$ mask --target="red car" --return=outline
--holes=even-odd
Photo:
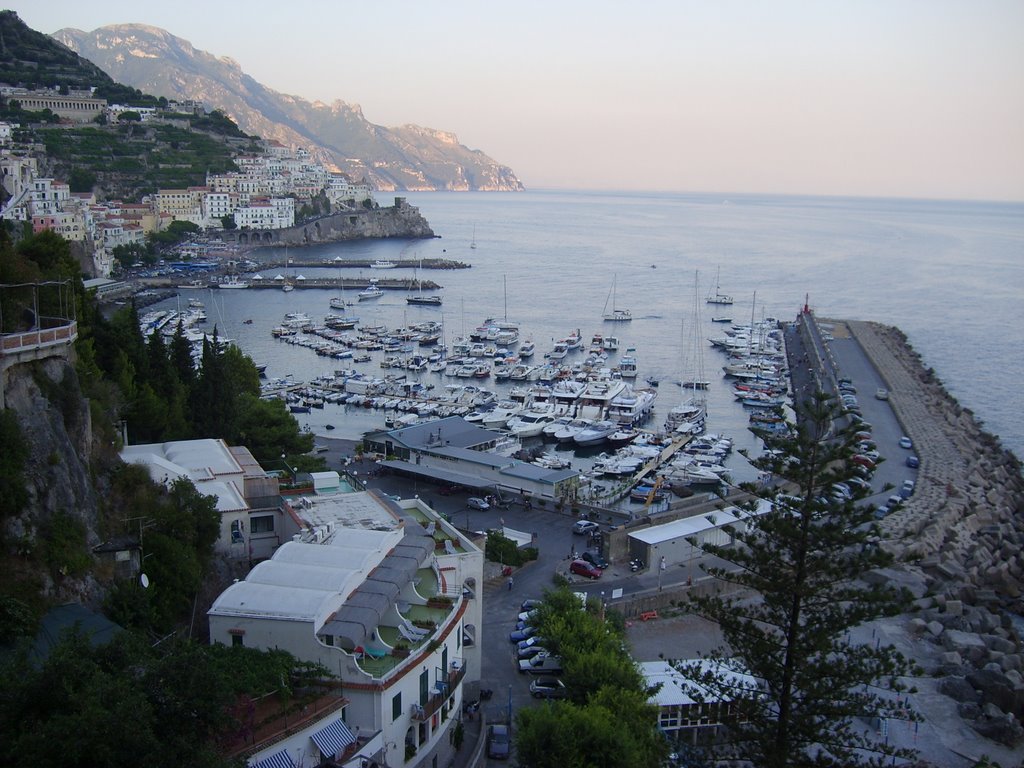
[[[592,579],[597,579],[601,577],[603,571],[585,560],[577,559],[572,562],[569,569],[570,573],[588,577]]]

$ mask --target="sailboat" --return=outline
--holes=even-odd
[[[422,291],[422,280],[418,276],[418,272],[422,267],[422,259],[420,259],[419,266],[414,276],[414,280],[418,285],[418,293],[407,295],[406,300],[409,305],[434,306],[441,306],[443,298],[439,295],[424,295]]]
[[[716,277],[716,284],[715,293],[706,297],[706,303],[724,305],[733,305],[733,299],[730,295],[722,294],[720,290],[720,284],[719,280],[720,276],[720,266]]]
[[[285,281],[282,286],[282,290],[285,292],[290,292],[294,290],[294,286],[290,280],[291,272],[290,268],[291,264],[291,260],[287,252],[287,247],[285,251],[286,263],[286,275]]]
[[[693,361],[695,370],[690,381],[683,381],[683,398],[679,404],[671,410],[666,418],[665,429],[667,433],[699,435],[704,432],[707,412],[706,399],[701,390],[707,389],[707,383],[703,381],[703,367],[700,319],[699,312],[699,289],[698,279],[695,273],[692,350],[694,357]],[[681,346],[684,351],[687,347],[685,336],[685,325],[681,322]]]
[[[336,310],[345,311],[346,306],[351,306],[351,302],[346,302],[344,294],[344,279],[342,275],[341,264],[344,260],[338,255],[333,261],[339,265],[339,288],[340,292],[338,296],[331,297],[329,301],[330,308]]]
[[[613,283],[608,297],[606,300],[602,316],[604,321],[623,322],[632,320],[632,316],[630,310],[617,308],[616,303],[616,298],[617,276],[614,276]],[[612,309],[610,313],[608,310],[608,304],[610,300],[612,304]]]

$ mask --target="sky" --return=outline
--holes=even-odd
[[[234,59],[248,75],[276,90],[310,99],[360,104],[367,120],[385,127],[411,123],[456,133],[461,143],[511,167],[527,188],[809,194],[1024,201],[1024,3],[1019,0],[652,0],[645,2],[598,0],[465,0],[344,2],[303,0],[146,3],[135,0],[21,0],[5,4],[33,28],[48,34],[67,26],[89,31],[108,24],[142,23],[160,27],[212,54]]]

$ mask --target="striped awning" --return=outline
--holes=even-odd
[[[287,749],[285,749],[251,763],[249,768],[295,768],[295,764],[290,755]]]
[[[323,756],[328,757],[335,757],[356,740],[354,736],[342,720],[337,719],[325,728],[313,733],[311,737]]]

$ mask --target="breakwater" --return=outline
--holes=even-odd
[[[940,649],[939,662],[927,671],[938,681],[938,690],[956,701],[958,714],[983,736],[1013,748],[1024,739],[1024,659],[1020,620],[1024,590],[1024,522],[1020,514],[1024,486],[1019,459],[988,432],[970,410],[961,406],[909,345],[904,334],[896,328],[868,322],[848,322],[848,327],[889,387],[889,401],[906,434],[912,438],[921,461],[916,490],[901,509],[882,520],[883,545],[903,563],[896,570],[868,576],[904,584],[913,593],[918,611],[910,621],[911,633]]]

